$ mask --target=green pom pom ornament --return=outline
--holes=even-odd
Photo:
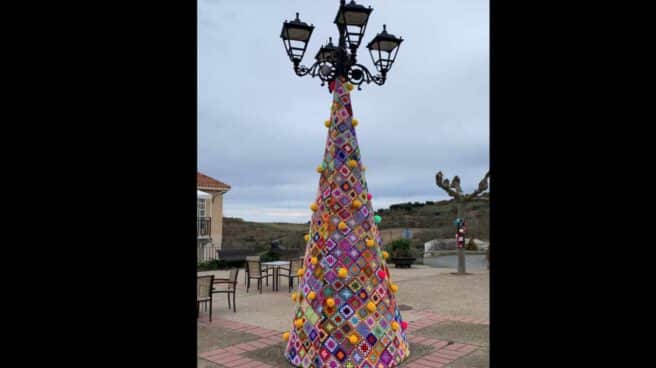
[[[376,224],[379,224],[382,220],[381,216],[377,215],[375,215],[374,218]]]

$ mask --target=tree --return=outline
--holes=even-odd
[[[457,208],[456,231],[456,237],[462,236],[462,241],[458,243],[458,263],[457,274],[463,275],[466,274],[465,255],[464,249],[465,245],[465,207],[466,203],[474,199],[484,200],[489,201],[489,186],[488,182],[490,174],[489,170],[478,184],[478,188],[469,194],[465,194],[462,190],[460,184],[460,179],[457,175],[450,181],[443,177],[443,172],[439,171],[436,175],[436,185],[440,188],[447,192],[447,194],[453,198]]]
[[[328,129],[323,161],[318,165],[319,187],[309,209],[313,210],[308,232],[305,237],[306,247],[302,265],[298,271],[299,283],[291,298],[295,304],[291,328],[282,336],[287,342],[284,355],[294,367],[396,367],[410,355],[406,332],[407,322],[403,320],[395,295],[399,288],[392,280],[386,260],[390,254],[381,248],[382,242],[378,226],[383,217],[375,214],[365,175],[365,171],[356,134],[357,119],[353,119],[349,92],[352,86],[336,79],[330,120],[324,123]]]

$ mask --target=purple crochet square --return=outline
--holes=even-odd
[[[333,255],[329,255],[323,259],[328,267],[328,268],[332,268],[337,261],[337,260]]]
[[[323,345],[332,353],[338,348],[338,344],[336,340],[332,337],[328,337],[324,343]]]
[[[360,364],[364,358],[356,351],[356,353],[355,351],[351,357],[354,361],[355,363]]]
[[[380,357],[380,361],[384,363],[387,366],[392,361],[393,357],[386,349],[381,355]]]
[[[328,250],[332,250],[337,244],[333,239],[328,239],[325,244],[325,248]]]
[[[345,208],[344,208],[339,212],[339,216],[344,220],[345,220],[351,216],[350,212]]]
[[[344,251],[350,251],[352,248],[352,244],[346,237],[339,242],[339,248]]]
[[[334,270],[330,270],[324,275],[324,279],[328,281],[328,282],[332,284],[332,282],[336,280],[337,276]]]
[[[350,198],[347,196],[342,196],[339,201],[341,204],[345,206],[350,204],[351,202]]]

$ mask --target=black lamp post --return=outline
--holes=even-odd
[[[299,76],[319,77],[322,81],[321,86],[341,76],[360,89],[363,82],[381,85],[386,81],[386,77],[394,62],[400,46],[403,39],[387,33],[385,24],[382,32],[378,34],[367,44],[374,66],[380,74],[372,75],[367,68],[357,62],[357,49],[360,45],[371,13],[374,9],[365,7],[352,1],[346,5],[345,0],[340,0],[340,6],[334,21],[339,31],[339,41],[337,45],[333,45],[331,37],[328,43],[320,48],[315,57],[315,62],[310,68],[300,64],[307,47],[312,31],[314,27],[301,21],[297,12],[296,19],[290,22],[284,21],[281,35],[287,54],[292,62],[295,73]]]

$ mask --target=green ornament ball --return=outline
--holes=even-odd
[[[381,216],[377,215],[375,215],[374,218],[376,224],[380,223],[382,220]]]

